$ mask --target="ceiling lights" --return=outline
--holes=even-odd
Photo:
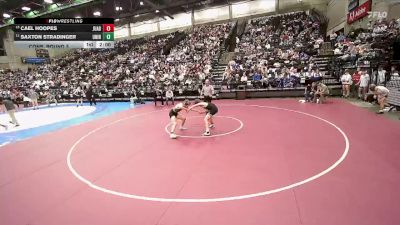
[[[143,6],[144,5],[143,1],[140,1],[140,5]]]
[[[12,16],[10,14],[4,13],[3,12],[3,17],[6,18],[10,18]]]
[[[25,6],[21,8],[23,11],[30,11],[32,9],[30,8]]]
[[[156,13],[159,13],[159,10],[155,10]]]
[[[44,0],[44,2],[48,4],[52,4],[53,2],[53,0]]]
[[[96,11],[92,14],[95,16],[101,16],[101,13],[98,11]]]
[[[117,5],[116,10],[117,11],[122,11],[124,9],[122,7],[118,7]]]

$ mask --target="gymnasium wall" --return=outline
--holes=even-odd
[[[345,26],[347,22],[347,12],[346,14],[348,7],[348,0],[331,0],[328,2],[327,11],[327,17],[329,20],[328,24],[327,33],[330,34],[331,32],[335,32],[345,27]]]
[[[327,11],[327,17],[329,18],[328,29],[328,34],[335,32],[339,30],[344,28],[346,34],[347,33],[354,29],[361,28],[367,28],[369,21],[373,21],[379,18],[369,18],[367,16],[356,21],[350,24],[347,23],[348,5],[349,0],[330,0],[328,4]],[[400,12],[400,0],[372,0],[371,9],[372,12],[387,12],[387,19],[395,19],[399,18]],[[359,5],[362,5],[369,0],[359,0]]]
[[[278,6],[279,11],[289,11],[287,10],[295,11],[313,8],[320,12],[321,13],[325,14],[327,9],[327,0],[300,0],[302,1],[296,0],[277,0],[278,2]],[[345,0],[339,0],[342,1],[347,1]]]
[[[158,19],[146,21],[138,23],[132,23],[122,28],[116,28],[120,29],[116,35],[117,38],[140,37],[146,34],[155,34],[159,32],[183,29],[195,25],[209,23],[222,22],[232,20],[238,18],[275,12],[277,5],[277,0],[257,0],[253,1],[250,1],[228,4],[215,7],[198,10],[190,13],[182,13],[173,15],[174,19],[160,20]]]

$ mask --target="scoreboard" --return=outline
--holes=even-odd
[[[35,18],[31,19],[25,18],[15,18],[13,27],[14,33],[14,39],[16,47],[21,48],[35,49],[40,48],[114,48],[114,19],[110,18]]]

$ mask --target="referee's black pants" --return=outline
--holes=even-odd
[[[212,100],[212,96],[204,96],[204,102],[206,102],[210,103]]]
[[[90,96],[89,95],[88,100],[90,104],[91,107],[93,103],[95,106],[96,104],[96,100],[94,96]]]
[[[155,97],[154,100],[155,106],[157,106],[157,102],[158,98],[161,100],[162,105],[164,105],[164,98],[162,96],[158,96],[158,97]]]

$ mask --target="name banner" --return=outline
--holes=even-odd
[[[356,8],[347,15],[347,23],[350,24],[368,15],[368,12],[371,11],[371,0],[368,0],[368,1]]]
[[[26,64],[37,64],[50,63],[50,60],[47,58],[31,57],[21,57],[22,62]]]

